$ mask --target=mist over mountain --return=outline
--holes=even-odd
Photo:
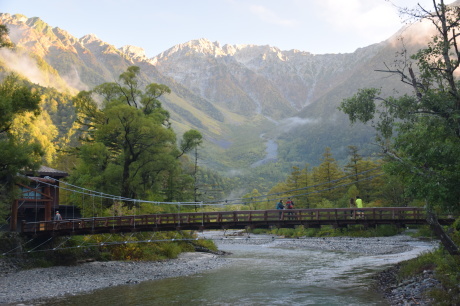
[[[404,28],[386,41],[359,49],[350,54],[317,54],[296,50],[283,51],[273,46],[241,45],[224,45],[204,39],[198,39],[174,46],[153,58],[147,58],[142,47],[130,46],[116,47],[92,34],[77,38],[62,29],[50,26],[38,17],[29,18],[22,15],[0,14],[0,22],[7,25],[15,50],[0,50],[0,64],[6,71],[15,71],[25,76],[35,83],[71,93],[88,89],[105,82],[114,82],[127,67],[134,65],[140,66],[143,85],[154,82],[168,85],[173,93],[162,97],[163,107],[170,111],[174,129],[179,134],[191,128],[199,130],[206,138],[200,153],[200,162],[210,168],[224,172],[231,170],[239,176],[275,162],[280,165],[277,171],[286,172],[294,165],[317,165],[326,147],[331,147],[334,157],[339,160],[347,159],[347,146],[354,145],[360,148],[363,155],[368,156],[377,151],[377,147],[372,145],[374,132],[370,127],[362,125],[351,126],[346,116],[338,111],[337,107],[343,99],[352,96],[358,88],[375,87],[389,90],[386,94],[403,93],[407,90],[398,79],[376,70],[385,69],[385,65],[393,65],[403,47],[400,37],[404,36],[404,45],[412,54],[428,40],[430,33],[424,23],[417,24]]]

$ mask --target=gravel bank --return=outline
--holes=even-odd
[[[287,239],[274,236],[264,235],[246,235],[239,232],[235,232],[225,235],[221,232],[204,232],[201,236],[202,238],[213,239],[217,245],[222,244],[244,244],[263,245],[271,247],[298,248],[305,248],[313,250],[338,251],[356,253],[370,255],[379,255],[396,254],[411,251],[414,247],[410,244],[418,240],[406,235],[400,235],[388,237],[359,238],[349,237],[303,237],[296,239]],[[433,248],[437,246],[438,242],[433,241]]]
[[[184,253],[177,259],[155,262],[94,262],[86,263],[76,266],[60,266],[19,271],[14,272],[15,268],[9,264],[4,262],[0,263],[0,268],[4,269],[0,275],[0,305],[7,304],[12,305],[71,295],[88,292],[99,289],[114,286],[132,284],[136,284],[144,281],[195,274],[205,270],[217,268],[226,264],[226,258],[221,256],[202,252],[198,253]]]

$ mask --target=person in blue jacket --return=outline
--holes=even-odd
[[[276,209],[278,210],[283,210],[284,208],[283,200],[281,199],[277,204]],[[280,211],[279,214],[280,220],[281,218],[282,212]]]

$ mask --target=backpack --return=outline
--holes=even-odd
[[[287,209],[292,209],[293,208],[293,204],[292,201],[288,201],[287,203],[287,207],[286,205]]]

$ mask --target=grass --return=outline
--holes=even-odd
[[[323,226],[320,228],[305,228],[302,226],[298,226],[293,229],[291,228],[277,228],[269,230],[257,229],[251,230],[255,234],[269,234],[283,236],[287,238],[310,237],[337,237],[341,236],[356,237],[381,237],[392,236],[401,233],[402,229],[389,225],[380,225],[375,228],[366,228],[360,225],[356,225],[354,226],[350,226],[346,228],[335,228],[331,226]]]
[[[58,265],[74,265],[80,262],[91,260],[101,261],[120,260],[131,260],[135,261],[148,260],[153,261],[177,258],[180,253],[185,252],[192,252],[196,249],[214,251],[218,251],[216,246],[211,240],[196,240],[193,232],[185,231],[180,232],[156,232],[153,237],[151,233],[138,233],[129,236],[121,235],[111,235],[107,234],[83,236],[59,237],[54,239],[49,242],[38,240],[23,250],[22,257],[20,262],[24,268],[47,267]],[[9,239],[2,237],[0,245],[6,246],[2,251],[8,251],[12,249],[11,244],[7,243]],[[33,249],[38,246],[39,248]]]

